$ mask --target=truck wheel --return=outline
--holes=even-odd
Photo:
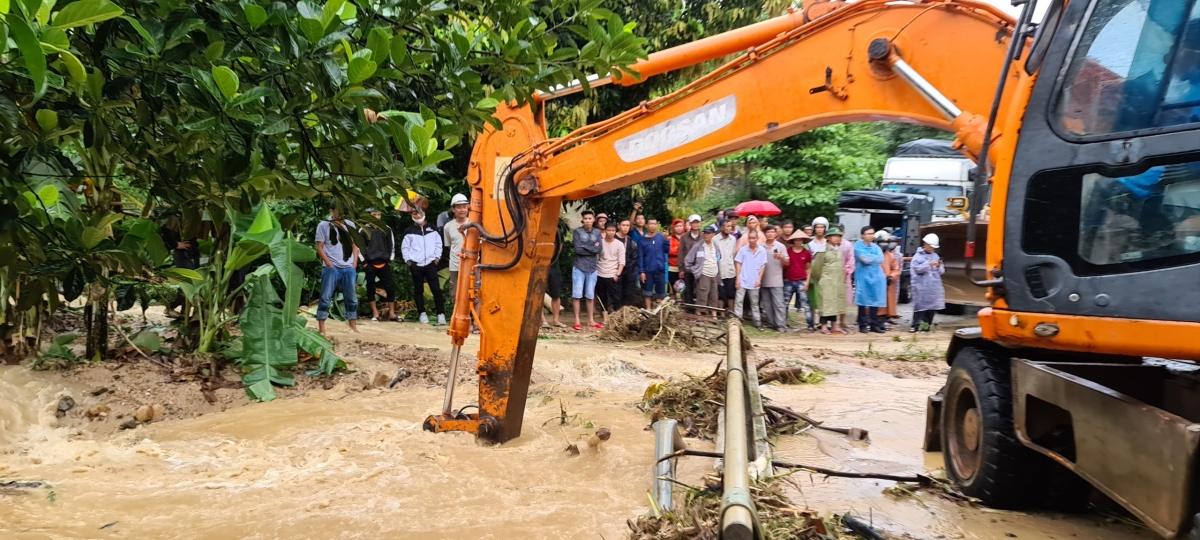
[[[1015,508],[1028,501],[1030,479],[1027,475],[1039,456],[1016,439],[1014,430],[1010,370],[1007,360],[981,348],[967,347],[959,351],[954,360],[945,390],[942,417],[942,446],[947,475],[964,494],[980,499],[986,505],[998,508]]]

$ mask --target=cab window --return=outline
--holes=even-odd
[[[1059,96],[1056,116],[1065,134],[1083,137],[1128,133],[1146,129],[1178,126],[1200,122],[1200,1],[1160,0],[1096,0],[1090,15],[1074,49]]]

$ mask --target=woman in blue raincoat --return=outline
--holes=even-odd
[[[858,325],[861,333],[872,332],[884,334],[885,330],[879,316],[879,309],[887,307],[887,287],[886,278],[882,266],[885,258],[880,247],[873,243],[875,230],[869,226],[862,229],[860,239],[854,246],[855,270],[855,303],[858,307]]]

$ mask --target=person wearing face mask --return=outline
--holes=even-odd
[[[939,248],[939,237],[935,234],[927,234],[923,239],[922,248],[913,256],[910,267],[912,272],[913,318],[911,332],[923,331],[928,332],[932,328],[935,312],[945,309],[945,294],[942,276],[946,271],[942,261],[935,250]]]
[[[434,298],[438,325],[445,325],[444,300],[440,287],[437,267],[443,248],[442,237],[437,230],[427,224],[424,212],[419,209],[410,213],[414,223],[405,232],[401,250],[404,261],[409,266],[414,288],[414,299],[419,314],[419,321],[423,324],[429,324],[424,295],[424,287],[427,283]]]

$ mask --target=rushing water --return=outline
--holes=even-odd
[[[464,434],[423,433],[420,422],[442,402],[438,387],[348,392],[343,388],[181,420],[171,420],[108,436],[57,425],[54,409],[60,396],[87,394],[56,374],[32,373],[21,367],[0,367],[0,480],[46,481],[51,487],[0,493],[0,538],[283,538],[624,539],[626,520],[646,512],[651,479],[653,438],[643,414],[634,407],[653,378],[710,373],[717,356],[553,340],[540,343],[522,437],[502,446],[487,446]],[[838,372],[819,385],[768,387],[764,393],[777,402],[834,424],[870,429],[871,443],[849,442],[834,434],[818,433],[782,439],[777,445],[778,458],[850,470],[901,473],[925,471],[927,457],[920,451],[925,397],[941,385],[937,379],[901,379],[850,364],[827,366]],[[937,499],[895,500],[881,494],[888,482],[811,477],[797,474],[796,502],[827,513],[853,510],[891,532],[908,532],[919,538],[1001,539],[1009,532],[1020,538],[1098,538],[1108,540],[1154,538],[1148,533],[1091,519],[979,510]],[[711,465],[710,459],[682,459],[680,479],[694,484]],[[444,335],[420,330],[401,335],[405,342],[444,347]],[[587,435],[599,427],[610,428],[613,437],[598,449],[586,448]],[[365,323],[364,340],[395,341],[391,331]],[[569,443],[579,444],[582,454],[573,458],[563,451]],[[460,404],[472,399],[473,389],[461,388]],[[569,425],[560,425],[560,406],[568,411]],[[693,448],[711,449],[711,443],[688,441]],[[941,466],[933,455],[927,468]]]

